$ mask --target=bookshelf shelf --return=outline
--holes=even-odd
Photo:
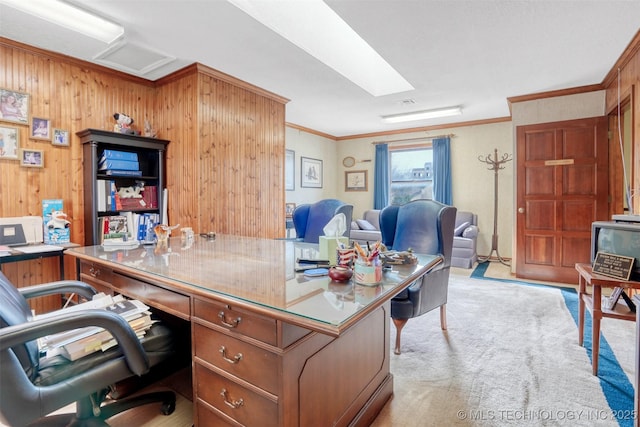
[[[122,212],[149,213],[160,214],[162,205],[162,190],[166,187],[165,180],[165,153],[169,141],[165,140],[134,135],[129,135],[96,129],[86,129],[77,133],[83,145],[84,175],[84,207],[85,245],[95,245],[100,244],[101,232],[101,217],[118,215]],[[138,176],[128,174],[123,176],[116,173],[110,174],[100,169],[99,163],[106,149],[126,153],[134,153],[138,163]],[[107,201],[115,201],[115,196],[111,196],[111,190],[107,195],[107,188],[115,187],[116,192],[119,188],[135,186],[140,181],[144,182],[145,191],[155,191],[154,203],[132,207],[130,203],[119,207],[107,205]],[[145,196],[145,203],[149,202]]]

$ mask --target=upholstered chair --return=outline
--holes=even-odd
[[[14,426],[107,426],[104,420],[115,414],[139,405],[155,402],[163,402],[162,412],[168,415],[175,409],[175,394],[171,391],[161,391],[124,399],[102,406],[110,386],[119,381],[144,374],[153,366],[162,362],[173,363],[173,337],[168,328],[162,323],[155,324],[141,341],[125,319],[117,314],[103,310],[86,310],[60,314],[40,320],[33,318],[26,298],[55,294],[75,293],[90,300],[95,292],[91,286],[78,281],[64,281],[16,289],[4,275],[0,272],[0,415],[0,424]],[[41,357],[36,340],[41,337],[86,326],[99,326],[112,333],[119,345],[105,352],[99,351],[72,362],[61,356]],[[73,402],[77,402],[75,414],[47,415]]]
[[[302,204],[297,206],[293,213],[293,221],[296,233],[296,238],[308,243],[319,243],[319,236],[325,235],[323,229],[328,222],[337,214],[342,213],[345,215],[346,223],[346,229],[343,235],[348,237],[350,233],[353,209],[353,205],[348,204],[336,199],[324,199],[312,204]]]
[[[403,251],[411,249],[414,253],[442,255],[444,262],[415,282],[391,300],[391,316],[396,328],[395,354],[400,354],[401,335],[402,329],[409,319],[421,315],[439,307],[441,328],[446,331],[446,308],[454,229],[457,208],[431,200],[415,200],[401,206],[387,206],[380,212],[380,222],[382,241],[389,249]]]

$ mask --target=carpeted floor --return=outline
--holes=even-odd
[[[391,350],[391,370],[394,376],[394,394],[371,427],[490,426],[632,426],[633,396],[632,380],[636,340],[634,323],[612,319],[603,319],[599,377],[591,375],[590,351],[577,344],[577,295],[574,289],[533,284],[511,279],[508,268],[495,263],[486,263],[473,270],[454,269],[451,277],[447,309],[448,331],[441,331],[438,310],[409,321],[403,331],[402,355],[394,355]],[[192,422],[192,402],[182,398],[175,413],[170,418],[159,415],[155,407],[125,413],[111,421],[114,426],[189,426]],[[585,333],[586,345],[590,348],[590,316]],[[395,328],[391,326],[391,344],[395,339]]]
[[[409,321],[403,330],[401,355],[392,355],[391,370],[394,376],[394,394],[374,423],[373,427],[392,426],[550,426],[633,426],[633,389],[630,378],[634,371],[635,337],[635,323],[604,318],[601,345],[599,377],[591,375],[590,351],[577,344],[577,295],[574,289],[540,285],[510,279],[485,277],[488,264],[481,264],[470,276],[464,271],[455,270],[451,277],[447,309],[448,331],[440,330],[438,310]],[[587,348],[591,345],[589,319],[585,333]],[[392,327],[392,344],[395,338],[395,331]]]

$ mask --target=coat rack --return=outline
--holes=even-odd
[[[490,154],[485,157],[479,156],[478,160],[491,166],[487,169],[494,171],[494,224],[491,250],[488,256],[478,258],[478,263],[483,263],[487,261],[491,261],[491,256],[495,250],[497,256],[497,260],[503,264],[509,266],[510,262],[501,257],[499,253],[498,246],[497,221],[498,209],[498,174],[499,170],[504,169],[504,164],[512,160],[512,157],[508,154],[503,154],[499,160],[497,147],[494,151],[493,160]]]

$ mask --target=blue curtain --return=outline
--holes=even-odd
[[[388,144],[377,144],[375,154],[374,193],[374,209],[382,209],[388,205],[389,197],[389,163]]]
[[[450,137],[445,137],[432,140],[433,148],[433,160],[434,158],[433,172],[434,176],[433,181],[433,199],[448,205],[452,205],[451,159],[450,158]]]

